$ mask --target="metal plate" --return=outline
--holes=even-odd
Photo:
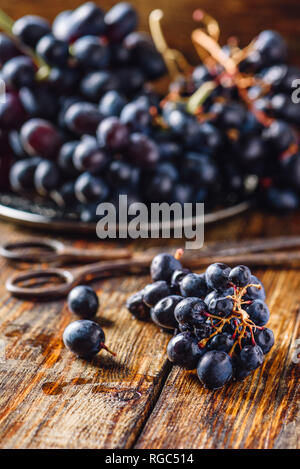
[[[96,223],[84,223],[78,220],[77,212],[65,212],[58,209],[53,205],[33,201],[13,194],[5,193],[0,193],[0,218],[7,221],[34,228],[40,228],[60,232],[85,233],[96,234]],[[208,224],[227,219],[244,212],[251,206],[251,201],[245,201],[236,205],[228,207],[209,213],[205,214],[205,224]],[[185,221],[185,226],[195,226],[198,219],[192,218]]]

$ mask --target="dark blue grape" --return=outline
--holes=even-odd
[[[175,317],[179,324],[187,325],[191,329],[196,328],[202,325],[206,321],[207,317],[207,307],[205,303],[201,299],[197,297],[189,297],[184,299],[176,306],[174,314],[175,314]]]
[[[157,324],[163,328],[170,329],[175,329],[178,325],[174,315],[174,311],[176,306],[182,299],[182,297],[177,295],[171,295],[162,299],[152,308],[150,312],[152,320]]]
[[[0,33],[0,63],[2,66],[9,60],[21,54],[18,48],[15,43],[10,37],[3,33]]]
[[[14,24],[12,30],[13,34],[20,39],[21,42],[34,49],[39,40],[45,35],[51,33],[51,28],[49,22],[43,18],[38,16],[32,15],[27,15],[18,19]]]
[[[67,43],[56,38],[51,34],[47,34],[42,37],[38,42],[36,46],[36,51],[48,64],[52,66],[65,67],[67,64],[69,57],[69,48]]]
[[[80,141],[74,140],[76,141],[71,141],[64,143],[60,149],[58,156],[58,164],[61,169],[65,172],[66,176],[74,176],[78,175],[78,170],[75,168],[74,163],[74,158],[73,160],[75,150],[78,145],[79,145]]]
[[[69,324],[64,331],[63,335],[63,339],[65,346],[78,356],[84,358],[91,358],[99,352],[103,348],[105,340],[105,335],[102,329],[96,322],[85,319],[75,321]]]
[[[160,280],[146,286],[143,291],[143,298],[146,305],[150,307],[154,307],[160,300],[166,297],[171,295],[171,290],[169,285],[166,281],[162,280]]]
[[[75,167],[78,171],[87,171],[91,173],[97,172],[103,169],[108,162],[109,158],[103,149],[99,144],[95,138],[92,137],[88,138],[84,138],[81,142],[77,144],[74,150],[73,158],[73,162]]]
[[[161,280],[170,281],[172,276],[175,271],[182,268],[181,263],[171,255],[166,253],[162,253],[155,256],[152,261],[150,269],[151,275],[153,281]]]
[[[168,359],[174,364],[190,370],[195,369],[204,351],[199,348],[197,339],[193,333],[186,331],[179,334],[173,337],[168,344],[167,351]]]
[[[28,115],[31,117],[39,117],[52,120],[56,117],[59,110],[59,106],[57,96],[50,87],[44,84],[38,84],[31,88],[25,87],[21,87],[19,94],[21,102]]]
[[[217,290],[224,289],[228,288],[230,270],[232,270],[226,264],[218,263],[214,263],[209,266],[206,271],[206,282],[209,288]]]
[[[82,317],[82,318],[89,319],[96,315],[99,307],[99,300],[97,295],[95,291],[91,287],[83,285],[79,285],[71,290],[68,296],[68,306],[71,312]]]
[[[82,80],[80,84],[80,89],[82,94],[88,99],[94,102],[98,102],[101,97],[110,90],[114,90],[119,88],[119,77],[111,72],[104,70],[99,71],[95,71],[87,74]]]
[[[122,149],[126,147],[129,143],[129,135],[130,133],[128,127],[120,121],[117,117],[112,116],[106,118],[102,120],[97,130],[97,137],[101,145],[106,148],[113,151],[117,151]]]
[[[12,189],[17,192],[29,191],[33,191],[34,187],[34,177],[36,169],[41,160],[40,158],[29,158],[20,160],[13,164],[12,168],[11,168],[9,177],[10,179],[10,184]]]
[[[79,64],[87,68],[100,69],[104,68],[109,65],[110,57],[110,52],[106,42],[101,38],[94,36],[90,35],[79,38],[72,46],[72,54]]]
[[[239,287],[244,287],[250,283],[251,281],[251,273],[250,269],[246,266],[242,265],[238,265],[232,269],[231,270],[229,274],[229,280],[235,285]]]
[[[222,351],[213,350],[204,354],[200,360],[197,369],[197,373],[200,380],[206,388],[211,389],[217,389],[221,387],[232,378],[233,372],[232,360],[228,354]]]
[[[3,67],[2,71],[2,75],[4,80],[6,84],[14,88],[18,89],[24,86],[33,86],[35,78],[35,73],[36,69],[32,59],[26,56],[17,56],[7,61]]]
[[[190,273],[185,276],[180,283],[180,291],[182,296],[187,297],[195,297],[204,298],[208,293],[208,288],[206,283],[205,274],[200,274]]]
[[[157,146],[155,142],[151,139],[145,135],[138,133],[134,133],[130,135],[129,147],[128,147],[127,154],[131,162],[136,165],[142,167],[146,168],[150,168],[154,167],[159,160],[159,151]]]
[[[104,94],[101,99],[99,105],[99,110],[102,115],[106,117],[113,116],[118,117],[123,109],[127,102],[126,98],[117,91],[113,90],[111,90]]]
[[[138,18],[136,11],[132,5],[126,2],[120,2],[111,8],[106,14],[104,18],[106,26],[106,33],[110,41],[116,42],[121,41],[125,36],[137,28]]]
[[[232,338],[232,334],[231,334],[224,332],[216,335],[210,340],[209,345],[209,349],[214,350],[222,351],[228,353],[229,353],[234,343],[234,339]]]
[[[99,203],[105,200],[109,193],[109,189],[105,181],[101,178],[93,175],[87,172],[85,172],[76,180],[75,187],[76,196],[79,201],[85,203],[95,201]]]
[[[246,310],[249,315],[251,320],[257,325],[260,326],[264,326],[268,321],[270,317],[270,313],[268,308],[266,304],[262,301],[257,299],[258,300],[255,300],[248,306]]]
[[[77,102],[68,108],[65,114],[65,118],[66,126],[73,132],[78,135],[90,134],[94,134],[102,118],[97,106],[87,102]]]
[[[35,188],[39,194],[44,196],[53,190],[58,188],[60,184],[61,180],[61,174],[57,165],[53,162],[48,160],[44,160],[39,163],[35,172],[34,179]]]
[[[144,303],[143,296],[143,290],[141,291],[136,293],[132,295],[127,299],[126,306],[130,313],[136,318],[142,320],[149,318],[150,314],[150,308]]]
[[[222,296],[223,294],[222,292],[221,296],[217,296],[217,297],[210,300],[208,307],[209,311],[211,314],[221,316],[221,317],[230,315],[232,313],[234,304],[233,300],[230,298],[225,297],[227,296]]]
[[[264,355],[262,349],[257,345],[246,345],[241,351],[239,358],[239,362],[241,367],[244,369],[251,371],[257,369],[263,363],[264,359]]]
[[[268,353],[270,351],[274,344],[274,336],[273,331],[267,328],[263,328],[262,330],[256,329],[254,333],[255,340],[257,345],[261,348],[264,354]]]

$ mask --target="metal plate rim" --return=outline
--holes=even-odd
[[[39,228],[48,229],[52,231],[92,233],[96,233],[96,223],[86,223],[78,221],[54,219],[38,214],[32,213],[19,209],[0,204],[0,219],[22,225],[34,228]],[[209,213],[204,216],[205,224],[210,224],[219,221],[227,219],[242,213],[249,209],[251,206],[251,201],[245,201],[238,204]],[[194,217],[186,222],[185,226],[195,226],[197,220]],[[127,227],[117,226],[118,229]]]

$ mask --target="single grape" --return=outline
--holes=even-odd
[[[206,282],[209,288],[217,290],[228,288],[230,270],[231,270],[227,265],[220,263],[214,263],[209,266],[206,271]]]
[[[229,276],[229,280],[235,285],[239,287],[244,287],[249,284],[250,284],[251,280],[251,273],[250,269],[246,266],[242,265],[240,265],[230,270]]]
[[[49,65],[54,66],[62,67],[66,66],[69,58],[69,48],[67,43],[56,38],[51,34],[47,34],[42,37],[39,41],[36,46],[36,51]]]
[[[266,304],[262,301],[257,299],[252,302],[246,309],[247,313],[249,314],[250,318],[256,325],[260,326],[264,326],[269,320],[270,316],[270,312]]]
[[[172,276],[175,271],[182,268],[181,263],[171,255],[166,253],[161,253],[154,257],[151,264],[150,270],[151,276],[153,281],[161,280],[170,281]]]
[[[127,103],[126,98],[117,91],[115,90],[111,90],[104,94],[99,103],[99,110],[102,115],[106,117],[113,116],[118,117],[120,114],[123,108],[126,104]]]
[[[80,65],[89,68],[97,69],[101,69],[109,65],[110,57],[110,52],[106,42],[103,38],[92,36],[87,35],[78,39],[73,44],[71,49],[73,57],[77,60]]]
[[[157,324],[163,328],[168,329],[175,329],[177,326],[177,322],[174,316],[174,311],[176,306],[182,299],[182,297],[177,295],[171,295],[162,299],[152,308],[150,312],[152,321]]]
[[[121,122],[117,117],[112,116],[106,118],[102,120],[97,130],[97,137],[101,145],[109,150],[116,151],[120,150],[125,147],[129,144],[129,138],[130,132],[126,125]]]
[[[149,168],[154,167],[159,160],[159,151],[157,146],[155,142],[145,135],[138,133],[132,133],[130,136],[129,144],[127,152],[129,158],[131,162],[137,165],[145,168]]]
[[[57,129],[49,122],[43,119],[34,118],[27,121],[22,127],[20,132],[22,144],[28,153],[33,156],[40,156],[46,158],[52,158],[57,156],[62,143],[60,135]]]
[[[17,127],[25,120],[26,113],[23,106],[18,94],[14,92],[7,92],[5,96],[5,102],[0,102],[0,125],[2,129],[11,129]]]
[[[232,378],[233,372],[232,360],[228,354],[222,351],[213,350],[204,354],[198,363],[197,372],[199,378],[206,388],[211,389],[217,389],[221,387]]]
[[[87,319],[83,319],[72,322],[68,325],[64,331],[63,336],[63,341],[66,347],[70,349],[74,353],[80,357],[89,359],[98,353],[104,346],[105,339],[105,335],[102,329],[96,322]]]
[[[116,42],[121,41],[125,36],[131,32],[136,29],[138,20],[137,12],[132,5],[126,2],[120,2],[111,8],[105,15],[104,19],[106,26],[106,33],[109,39],[110,40]]]
[[[2,75],[4,80],[6,84],[14,88],[18,89],[24,86],[33,86],[35,78],[35,73],[36,69],[32,59],[26,56],[18,56],[11,59],[6,62],[2,69]]]
[[[81,175],[77,178],[75,185],[75,190],[76,196],[79,201],[83,203],[87,203],[89,202],[96,201],[99,203],[105,200],[109,193],[109,189],[105,181],[101,178],[93,175],[87,172],[86,172]]]
[[[264,354],[268,353],[270,351],[274,344],[274,336],[273,331],[267,328],[260,329],[262,330],[257,329],[255,330],[254,335],[256,343],[262,350]]]
[[[150,314],[150,308],[144,303],[143,296],[143,290],[141,291],[136,293],[132,295],[127,299],[126,306],[130,313],[136,318],[141,320],[149,318]]]
[[[206,283],[205,274],[200,274],[190,273],[185,275],[183,279],[181,280],[180,285],[180,291],[182,296],[187,297],[195,297],[204,298],[208,293],[208,287]]]
[[[191,331],[194,327],[196,328],[202,325],[206,321],[207,317],[207,307],[205,303],[201,299],[197,297],[189,297],[182,300],[176,307],[174,312],[177,322],[184,325],[188,326]]]
[[[99,300],[97,295],[95,291],[91,287],[84,285],[79,285],[71,290],[68,296],[68,306],[71,312],[82,317],[86,319],[90,319],[96,315],[99,307]]]
[[[34,15],[25,15],[17,20],[14,24],[12,30],[13,34],[20,39],[21,42],[34,49],[39,40],[45,35],[51,33],[51,27],[48,21],[41,17]]]
[[[34,177],[36,169],[41,160],[40,158],[28,158],[20,160],[13,164],[11,168],[9,177],[11,187],[15,192],[33,191],[34,187]]]
[[[81,142],[77,144],[73,154],[73,161],[75,168],[79,171],[87,171],[91,173],[97,172],[103,169],[108,162],[108,157],[104,150],[99,145],[96,139],[91,137],[89,138],[84,138]]]
[[[44,160],[39,163],[36,169],[34,177],[34,181],[35,187],[37,191],[40,195],[44,196],[48,194],[53,190],[58,188],[61,182],[61,174],[57,165],[53,162],[48,160]]]
[[[21,54],[18,48],[15,43],[10,37],[3,33],[0,33],[0,63],[2,66],[9,60]]]
[[[119,81],[119,77],[115,74],[109,71],[105,70],[89,72],[82,80],[80,84],[80,90],[84,97],[94,102],[98,102],[106,92],[118,89],[120,85]]]
[[[170,287],[166,281],[162,280],[160,280],[146,286],[143,291],[143,299],[146,305],[150,307],[154,307],[160,300],[166,297],[171,295],[171,291]]]
[[[173,337],[168,344],[167,348],[167,352],[168,358],[173,364],[180,366],[187,369],[195,369],[204,351],[199,348],[197,339],[193,333],[186,331],[179,334]]]
[[[67,110],[65,114],[65,121],[67,128],[76,134],[80,136],[86,134],[93,135],[102,119],[102,117],[96,105],[86,102],[78,102],[71,105]]]
[[[241,365],[241,367],[247,370],[251,371],[256,369],[263,363],[264,359],[264,355],[262,349],[257,345],[246,345],[241,351],[239,358],[239,361]]]
[[[60,168],[65,172],[66,176],[71,176],[71,177],[79,175],[78,174],[78,169],[75,168],[74,163],[74,154],[75,150],[80,143],[80,141],[76,140],[72,141],[70,141],[63,144],[60,149],[58,156],[58,160],[57,161]]]
[[[210,340],[209,345],[209,349],[211,350],[215,350],[222,351],[228,353],[229,353],[234,343],[234,339],[232,338],[232,334],[231,334],[224,332],[216,335]]]

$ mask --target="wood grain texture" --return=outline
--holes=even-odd
[[[192,19],[192,13],[197,8],[202,8],[207,11],[217,19],[221,26],[221,43],[225,42],[229,36],[235,35],[240,38],[241,45],[245,45],[263,29],[276,29],[285,37],[288,42],[291,58],[293,62],[300,64],[299,54],[300,50],[299,42],[300,32],[300,10],[298,0],[263,0],[230,0],[220,1],[202,0],[198,3],[194,0],[153,0],[149,1],[141,0],[132,0],[133,4],[137,7],[139,12],[141,29],[148,30],[148,15],[155,8],[160,8],[165,12],[164,29],[168,41],[172,47],[180,49],[194,62],[196,58],[190,38],[190,34],[196,23]],[[81,4],[82,0],[64,0],[63,4],[57,0],[49,2],[45,1],[23,0],[1,0],[1,6],[9,15],[15,19],[25,14],[31,13],[41,15],[51,19],[62,9],[72,9]],[[96,0],[96,3],[102,6],[105,10],[115,4],[116,0]]]

